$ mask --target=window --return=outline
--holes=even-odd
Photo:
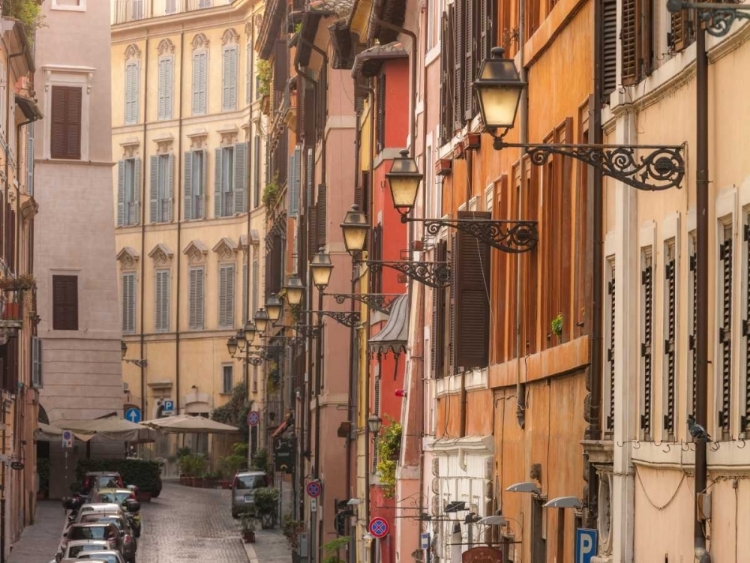
[[[144,0],[130,0],[131,4],[131,20],[140,20],[144,18],[144,13],[143,6]]]
[[[450,5],[447,13],[443,13],[441,20],[441,60],[440,113],[440,142],[445,143],[452,138],[454,129],[453,124],[453,98],[455,76],[452,69],[453,51],[453,31],[455,27],[455,5]]]
[[[206,195],[205,190],[207,166],[207,151],[203,150],[185,152],[184,158],[184,171],[185,207],[184,212],[186,220],[195,219],[201,219],[205,218],[205,201]]]
[[[237,85],[238,63],[238,49],[236,45],[232,45],[224,47],[223,54],[223,86],[222,109],[225,111],[237,110]]]
[[[125,74],[125,125],[137,123],[138,119],[139,111],[138,107],[139,103],[139,77],[140,63],[136,60],[131,60],[126,63]]]
[[[78,276],[74,275],[53,275],[53,330],[78,331]]]
[[[173,14],[177,12],[177,0],[165,0],[165,14]]]
[[[650,2],[646,0],[623,0],[622,4],[621,27],[620,37],[622,52],[621,62],[622,66],[622,85],[629,85],[635,84],[650,74],[652,69],[652,37],[653,31],[652,27],[653,21],[650,11]]]
[[[222,365],[222,393],[227,394],[231,394],[233,387],[233,365]]]
[[[82,89],[78,87],[60,86],[52,86],[50,154],[52,158],[60,159],[79,160],[81,156],[81,132],[82,110]]]
[[[219,268],[219,328],[230,328],[234,326],[235,281],[235,264],[222,264]]]
[[[86,11],[86,0],[53,0],[52,3],[51,9],[56,10],[81,11]]]
[[[131,334],[135,333],[136,317],[136,274],[132,272],[122,274],[121,278],[122,284],[122,330],[124,334]]]
[[[172,118],[173,98],[173,76],[174,72],[173,57],[168,56],[159,58],[159,69],[158,86],[159,94],[158,119],[165,120]]]
[[[688,414],[695,415],[697,407],[697,305],[697,254],[696,247],[697,239],[695,230],[688,235],[689,251],[689,276],[688,280],[689,302],[689,324],[690,328],[689,341],[689,358],[690,364],[688,374],[688,385],[687,410]]]
[[[246,168],[248,143],[238,143],[238,144],[216,149],[215,156],[214,217],[225,217],[246,211],[247,173]]]
[[[169,270],[157,270],[156,275],[156,296],[155,319],[155,330],[158,332],[168,332],[170,323],[170,304],[171,278]]]
[[[261,168],[261,140],[259,136],[255,136],[253,140],[253,158],[252,162],[253,170],[253,192],[254,208],[258,208],[261,203],[261,178],[260,174]]]
[[[731,221],[721,225],[719,252],[719,301],[717,313],[719,320],[719,338],[720,370],[718,420],[723,439],[730,439],[731,423],[732,383],[732,342],[731,337],[732,315],[732,292],[733,262],[732,225]]]
[[[614,257],[607,258],[606,273],[607,277],[606,284],[606,295],[604,335],[606,339],[606,348],[607,380],[605,383],[605,397],[606,431],[610,433],[614,432],[615,393],[615,354],[616,306],[615,293],[616,286],[615,279],[615,266]]]
[[[117,226],[124,226],[137,225],[140,221],[140,210],[139,206],[141,175],[141,160],[133,158],[118,161],[118,189]]]
[[[198,0],[198,7],[199,9],[206,8],[210,8],[212,4],[212,0]]]
[[[150,157],[150,218],[152,223],[163,223],[172,221],[173,199],[173,184],[174,156],[171,154],[163,154]]]
[[[193,115],[204,115],[207,111],[207,63],[208,53],[206,49],[202,49],[194,53],[193,58],[193,78],[192,82],[193,90],[193,94],[192,111]]]
[[[652,371],[653,367],[652,356],[653,334],[653,272],[652,249],[648,247],[641,250],[641,301],[640,322],[641,348],[640,352],[641,360],[641,402],[640,425],[643,440],[651,440],[652,434],[652,410],[653,390]]]
[[[676,369],[677,358],[676,354],[677,340],[676,336],[677,330],[677,288],[676,284],[677,262],[675,247],[675,238],[665,242],[664,293],[664,365],[662,390],[664,410],[663,417],[664,439],[674,440],[675,434],[676,412],[676,388],[677,384]]]
[[[34,170],[35,166],[34,135],[34,126],[32,125],[27,128],[27,140],[26,161],[27,167],[26,190],[29,195],[34,195]]]
[[[189,329],[202,330],[204,327],[204,267],[192,267],[189,271]]]
[[[682,10],[675,13],[670,13],[670,30],[668,33],[668,45],[671,51],[681,51],[694,42],[695,38],[694,23],[691,11],[687,10]]]
[[[597,79],[601,80],[601,86],[603,98],[603,103],[609,103],[609,95],[616,90],[617,84],[617,44],[618,40],[617,27],[617,0],[603,0],[602,5],[602,32],[603,36],[602,45],[602,65],[601,76]]]
[[[39,389],[43,387],[43,343],[42,339],[32,335],[31,340],[32,370],[31,371],[31,386],[34,388]]]

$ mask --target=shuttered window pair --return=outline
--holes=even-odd
[[[140,63],[136,60],[131,60],[126,63],[125,74],[125,124],[128,125],[137,123],[139,112],[139,93],[140,71]]]
[[[117,226],[128,226],[140,224],[140,207],[141,159],[133,158],[122,160],[118,162],[118,190],[117,213]]]
[[[163,120],[172,119],[173,103],[174,62],[173,56],[167,56],[159,58],[159,66],[158,89],[159,98],[158,111],[158,119]]]
[[[81,156],[81,130],[82,108],[82,91],[80,87],[52,86],[50,153],[52,158],[57,159],[80,160]]]
[[[150,157],[150,219],[152,223],[164,223],[173,221],[173,193],[174,171],[174,155],[170,154],[156,155]]]
[[[170,270],[157,270],[156,275],[156,296],[155,319],[155,328],[156,332],[168,332],[170,328],[170,307],[171,279]]]
[[[192,111],[193,115],[204,115],[207,111],[207,78],[208,50],[202,49],[193,53],[193,71],[192,82],[193,92]]]
[[[189,328],[195,330],[202,330],[204,327],[204,318],[205,274],[204,267],[191,267],[189,270]]]
[[[298,217],[299,213],[300,188],[301,176],[301,146],[296,146],[289,160],[288,187],[288,194],[289,200],[287,208],[290,217]]]
[[[247,160],[248,143],[240,143],[215,150],[215,154],[214,217],[226,217],[247,211],[246,203],[247,187]]]
[[[201,219],[205,218],[205,210],[206,192],[205,188],[207,181],[207,150],[198,150],[196,151],[189,151],[184,154],[184,216],[186,220]]]
[[[78,276],[74,275],[54,275],[52,280],[53,282],[53,330],[75,331],[79,330],[78,311]]]
[[[222,264],[219,268],[219,328],[232,328],[234,324],[235,294],[235,264]]]
[[[237,82],[239,58],[238,45],[229,45],[224,47],[223,52],[223,86],[222,107],[223,111],[231,111],[237,109]]]
[[[121,303],[122,309],[122,330],[124,334],[131,334],[135,333],[136,327],[136,275],[133,271],[121,275],[122,293]]]

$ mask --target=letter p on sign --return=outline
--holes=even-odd
[[[597,554],[598,534],[596,530],[580,528],[576,530],[576,538],[575,563],[591,563],[592,558]]]

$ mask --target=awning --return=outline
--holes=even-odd
[[[293,414],[289,412],[286,416],[284,420],[275,430],[270,437],[275,438],[279,436],[284,432],[291,426],[293,425]]]
[[[376,45],[363,51],[355,57],[352,69],[352,74],[355,78],[359,74],[367,78],[374,77],[379,73],[383,63],[389,60],[408,58],[408,54],[400,42],[395,41],[384,45]]]
[[[31,122],[42,119],[43,116],[36,103],[33,99],[23,96],[19,94],[15,94],[15,98],[16,104],[22,111],[27,120]]]
[[[174,416],[146,421],[140,424],[168,433],[184,433],[227,434],[239,432],[239,428],[218,422],[202,416],[192,416],[183,414]]]
[[[35,440],[39,442],[61,442],[63,430],[54,426],[40,422],[38,422],[38,427],[35,433]],[[91,440],[95,434],[74,434],[75,438],[84,442]]]
[[[104,418],[102,419],[78,420],[58,420],[53,424],[58,428],[86,434],[91,434],[108,433],[106,434],[144,430],[144,428],[139,425],[124,419],[118,418]]]
[[[408,337],[409,311],[409,299],[408,295],[402,295],[394,300],[388,320],[382,330],[368,341],[371,350],[380,353],[386,353],[391,350],[394,354],[400,353],[405,351]]]

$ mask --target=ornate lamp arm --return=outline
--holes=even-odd
[[[448,287],[451,283],[451,272],[450,268],[446,262],[428,262],[406,261],[379,261],[365,260],[360,263],[365,263],[373,273],[381,272],[383,267],[391,268],[400,272],[413,279],[433,288]]]
[[[320,332],[319,326],[313,325],[297,325],[296,330],[298,334],[305,338],[316,338],[319,336]]]
[[[668,11],[674,13],[684,10],[694,9],[698,11],[700,20],[706,23],[706,30],[708,34],[717,37],[722,37],[728,34],[735,20],[750,20],[750,5],[746,4],[730,4],[699,2],[689,2],[682,0],[668,0],[667,5]]]
[[[537,221],[521,221],[474,219],[415,219],[402,216],[402,221],[423,223],[427,234],[434,236],[438,235],[441,229],[445,227],[450,227],[466,233],[487,244],[506,253],[523,253],[536,249],[538,238]]]
[[[363,293],[359,294],[323,294],[328,296],[333,297],[338,304],[342,304],[348,299],[366,304],[371,308],[386,314],[389,313],[395,298],[398,294],[391,295],[381,294],[372,294]]]
[[[357,326],[360,321],[360,313],[356,311],[302,311],[306,313],[311,312],[316,313],[320,316],[327,316],[333,319],[340,324],[351,328]]]

